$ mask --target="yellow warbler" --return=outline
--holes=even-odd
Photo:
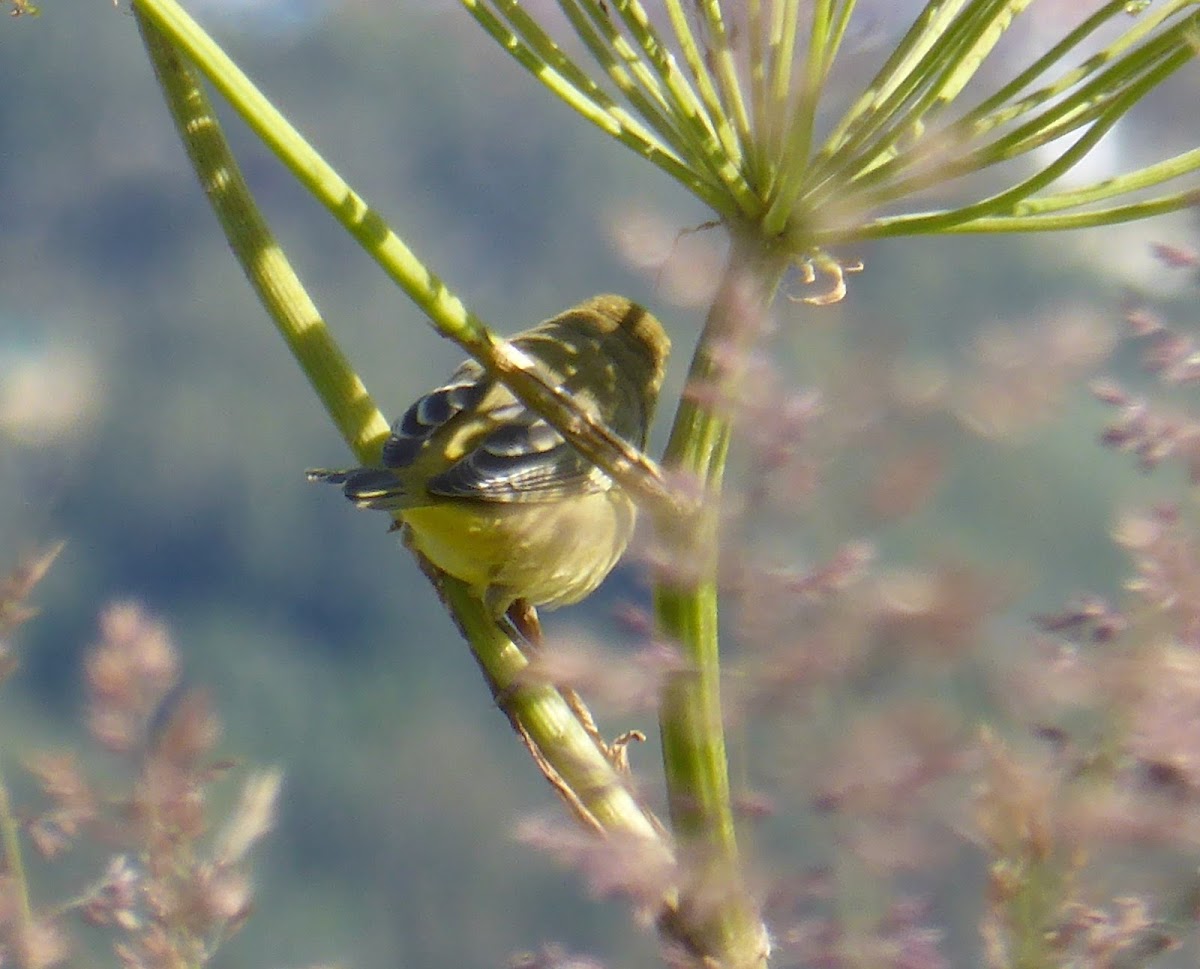
[[[629,542],[635,519],[635,505],[626,492],[473,360],[468,360],[440,387],[417,400],[394,425],[382,451],[382,467],[309,471],[310,479],[343,485],[345,495],[358,506],[395,512],[410,529],[414,546],[443,571],[469,584],[497,619],[518,599],[549,608],[574,603],[589,595],[615,566]],[[516,347],[536,358],[589,415],[638,448],[644,449],[671,342],[656,317],[624,297],[602,294],[510,339]]]

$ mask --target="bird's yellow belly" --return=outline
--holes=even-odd
[[[403,517],[412,530],[414,546],[442,570],[472,586],[482,598],[500,610],[519,597],[549,609],[579,601],[595,589],[621,557],[632,534],[636,508],[624,493],[613,489],[554,503],[455,502],[404,510]]]

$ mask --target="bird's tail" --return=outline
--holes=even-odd
[[[384,510],[395,510],[407,507],[411,502],[401,482],[391,470],[377,468],[357,468],[344,470],[312,469],[305,472],[309,482],[320,482],[342,486],[345,497],[361,508]]]

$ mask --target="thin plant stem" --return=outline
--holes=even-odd
[[[15,919],[18,927],[17,938],[28,939],[32,936],[35,923],[29,891],[28,877],[24,862],[18,822],[13,812],[6,784],[0,775],[0,842],[3,846],[4,861],[15,902]],[[22,966],[25,960],[18,954],[17,963]]]
[[[1141,19],[1138,25],[1123,34],[1116,43],[1095,54],[1078,67],[1063,74],[1050,84],[1011,101],[1032,83],[1065,58],[1067,54],[1113,18],[1123,14],[1128,6],[1127,0],[1114,0],[1095,12],[1023,71],[968,112],[955,126],[965,129],[987,130],[1021,115],[1031,107],[1044,102],[1076,85],[1103,65],[1115,59],[1123,49],[1133,46],[1139,38],[1172,13],[1168,8]]]
[[[1136,221],[1190,208],[1200,204],[1200,187],[1142,201],[1077,213],[1053,215],[1034,215],[988,216],[960,223],[953,213],[935,213],[877,220],[868,228],[856,234],[855,239],[878,238],[913,235],[921,231],[958,234],[1068,231]],[[843,241],[843,237],[831,233],[829,237],[817,236],[823,245]],[[1027,201],[1023,206],[1031,208],[1037,203]]]
[[[918,64],[923,62],[931,49],[940,42],[962,7],[969,0],[949,0],[945,3],[934,2],[929,3],[858,98],[827,138],[815,160],[827,162],[840,155],[850,145],[860,143],[873,132],[879,130],[891,114],[885,110],[903,84],[913,84],[913,74]],[[822,173],[818,168],[813,174],[814,179]]]
[[[653,865],[660,867],[674,865],[672,854],[661,837],[654,819],[640,805],[621,776],[554,687],[548,683],[536,681],[525,675],[530,662],[505,634],[465,583],[439,574],[436,585],[468,642],[497,702],[516,727],[526,732],[591,818],[593,830],[606,836],[643,839]]]
[[[1194,55],[1186,49],[1180,49],[1128,87],[1078,139],[1054,161],[1038,170],[1035,174],[1008,189],[975,203],[932,216],[908,216],[890,221],[893,228],[903,225],[908,231],[944,231],[950,227],[993,217],[1008,217],[1021,214],[1017,209],[1031,199],[1034,194],[1060,177],[1076,165],[1126,113],[1133,104],[1170,75],[1190,61]],[[872,234],[872,226],[855,229],[856,238]],[[991,223],[993,232],[998,223]]]
[[[767,102],[766,98],[767,62],[765,45],[767,22],[763,9],[764,0],[747,0],[746,11],[750,105],[751,133],[746,143],[754,146],[761,162],[768,157],[762,138],[767,130]],[[759,170],[759,177],[767,183],[768,173]]]
[[[722,9],[718,0],[701,0],[698,5],[702,13],[711,43],[708,52],[724,106],[724,116],[728,118],[738,142],[744,154],[751,144],[751,133],[750,118],[737,72],[730,32],[725,23]]]
[[[360,461],[375,461],[389,426],[338,345],[258,209],[197,76],[163,35],[144,17],[140,4],[133,8],[149,56],[185,150],[217,216],[235,258],[346,442]]]
[[[888,129],[864,147],[858,158],[847,162],[845,170],[857,169],[863,173],[872,173],[890,160],[911,158],[916,151],[900,151],[898,142],[919,137],[931,119],[955,100],[978,70],[1013,19],[1031,0],[1016,2],[999,3],[996,7],[970,18],[962,18],[965,22],[960,29],[948,33],[946,46],[936,46],[913,72],[914,84],[911,104],[897,108],[888,122]]]
[[[760,209],[760,201],[752,189],[741,164],[741,150],[731,152],[729,148],[730,129],[722,113],[713,114],[713,104],[704,97],[704,78],[696,78],[701,93],[696,92],[677,67],[666,45],[639,0],[624,0],[616,6],[623,23],[640,45],[645,57],[653,66],[673,100],[681,129],[689,138],[692,146],[691,157],[723,185],[735,207],[732,211],[727,203],[716,210],[727,215],[740,214],[751,217]],[[573,4],[593,7],[596,0],[568,0]]]
[[[770,56],[767,108],[770,130],[760,132],[759,137],[765,141],[768,151],[772,157],[776,155],[784,133],[783,119],[787,117],[788,106],[791,96],[792,72],[799,21],[800,0],[774,0],[773,7],[774,11],[767,46]]]
[[[782,231],[793,211],[795,199],[802,188],[813,141],[813,129],[817,110],[832,55],[824,49],[829,29],[830,0],[823,0],[813,6],[811,31],[804,73],[786,129],[787,135],[781,144],[779,165],[780,179],[773,187],[772,203],[763,220],[763,232],[769,236]]]
[[[594,125],[658,167],[708,204],[718,209],[729,205],[728,195],[716,183],[706,180],[701,173],[689,167],[666,145],[662,143],[626,109],[617,103],[566,56],[533,21],[536,31],[527,36],[520,35],[514,26],[507,26],[479,0],[460,0],[464,7],[486,32],[525,69],[531,73],[557,97]]]
[[[1184,65],[1193,55],[1185,40],[1168,31],[1130,54],[1064,100],[991,142],[966,151],[957,158],[936,159],[942,147],[970,144],[979,139],[957,124],[930,142],[929,147],[906,152],[871,170],[853,181],[856,191],[878,180],[884,183],[869,194],[881,199],[913,194],[931,185],[936,185],[1027,153],[1094,122],[1101,117],[1113,117],[1112,105],[1119,102],[1123,115],[1137,98],[1129,99],[1130,91],[1140,91],[1143,97],[1172,71]],[[907,178],[893,176],[893,172],[918,167],[918,173]],[[1162,73],[1163,64],[1168,65],[1166,74]]]
[[[738,172],[727,165],[725,156],[700,103],[670,58],[664,56],[664,47],[638,4],[627,3],[622,6],[622,13],[628,27],[640,44],[645,56],[639,55],[610,19],[584,0],[559,0],[559,4],[593,57],[635,109],[683,156],[704,159],[705,165],[699,174],[718,185],[723,184],[734,195],[746,195],[746,184]]]
[[[730,164],[740,173],[744,159],[742,145],[738,142],[736,132],[726,113],[698,42],[689,25],[687,12],[681,0],[665,0],[665,6],[675,37],[694,82],[709,123],[718,137],[723,151]]]

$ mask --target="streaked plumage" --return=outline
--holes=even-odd
[[[412,531],[414,545],[438,567],[472,586],[497,617],[517,598],[550,608],[579,601],[595,589],[622,556],[633,530],[635,506],[626,493],[473,360],[467,361],[440,387],[420,398],[396,421],[382,452],[381,467],[309,472],[310,478],[341,484],[347,497],[360,507],[396,511]],[[656,318],[622,296],[596,297],[511,339],[513,344],[540,361],[586,411],[630,443],[644,449],[670,342]]]

